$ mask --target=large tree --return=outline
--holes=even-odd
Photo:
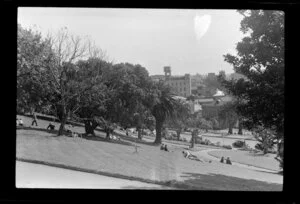
[[[233,128],[237,121],[238,121],[238,117],[239,117],[237,113],[237,103],[236,101],[232,101],[227,103],[226,103],[221,106],[218,115],[219,117],[227,122],[228,130],[228,134],[233,134]]]
[[[264,10],[239,10],[238,12],[245,17],[241,22],[241,30],[246,36],[238,43],[236,48],[237,52],[236,56],[229,54],[225,55],[225,61],[233,65],[235,72],[243,75],[247,78],[236,81],[227,81],[223,80],[223,85],[236,97],[241,101],[237,108],[239,112],[245,119],[244,124],[250,129],[258,126],[277,131],[273,139],[277,141],[283,141],[284,127],[284,50],[284,14],[282,11]],[[277,142],[278,146],[280,146],[280,142]]]
[[[111,64],[99,58],[91,58],[87,60],[82,60],[77,63],[78,68],[77,75],[77,82],[79,82],[81,87],[86,87],[90,86],[90,81],[85,79],[91,79],[90,75],[91,76],[99,74],[102,77],[98,77],[97,81],[91,82],[94,84],[93,87],[78,95],[76,103],[77,109],[73,113],[74,119],[78,118],[77,119],[85,124],[85,128],[86,134],[90,134],[95,135],[94,131],[97,126],[105,124],[105,120],[103,117],[107,109],[106,107],[107,103],[111,100],[114,95],[113,89],[106,86],[106,77],[109,71]]]
[[[155,139],[154,144],[161,144],[162,138],[162,132],[163,126],[166,121],[167,118],[175,116],[176,110],[179,110],[182,105],[182,103],[175,99],[174,95],[171,90],[169,86],[166,85],[162,82],[153,82],[151,87],[150,85],[147,90],[146,88],[147,94],[146,101],[145,99],[144,103],[150,110],[155,119],[156,138]]]
[[[151,81],[148,72],[145,68],[140,65],[135,65],[128,63],[120,63],[113,66],[114,70],[110,77],[110,82],[115,88],[116,93],[116,97],[114,103],[114,108],[111,112],[114,120],[123,127],[127,128],[132,127],[136,127],[138,134],[140,140],[142,135],[142,130],[145,126],[146,119],[150,116],[150,111],[144,104],[147,94],[146,89],[151,85]]]
[[[175,130],[176,131],[177,139],[178,140],[180,140],[180,135],[181,133],[188,125],[187,121],[191,113],[191,109],[190,106],[187,101],[181,100],[182,99],[177,99],[178,102],[182,104],[178,106],[175,112],[172,116],[173,117],[167,117],[166,124],[166,126]]]
[[[92,70],[91,74],[94,75],[96,71],[100,69],[101,74],[100,81],[90,90],[81,95],[82,97],[79,102],[80,107],[77,112],[77,115],[85,122],[86,132],[90,134],[94,134],[94,129],[99,125],[103,128],[106,133],[107,139],[110,138],[110,134],[116,126],[116,124],[126,128],[133,127],[137,127],[139,138],[141,138],[141,133],[147,118],[150,114],[148,109],[142,103],[145,97],[145,93],[144,89],[150,80],[147,70],[143,67],[139,65],[135,65],[127,63],[122,63],[113,65],[99,59],[92,59],[94,60],[83,61],[80,63],[80,67],[86,67],[86,70],[90,68]]]
[[[200,115],[196,113],[192,114],[189,114],[189,116],[186,122],[188,125],[188,127],[192,128],[191,141],[191,148],[193,148],[195,143],[196,138],[198,134],[201,130],[203,130],[207,131],[208,129],[212,129],[212,122],[208,120],[207,120]]]
[[[79,60],[86,58],[103,58],[103,52],[99,49],[88,39],[82,38],[78,36],[73,35],[68,32],[67,28],[62,28],[54,35],[48,35],[46,39],[51,47],[51,49],[54,53],[50,63],[49,61],[48,71],[51,81],[54,85],[52,89],[59,97],[59,101],[56,101],[55,105],[59,107],[60,113],[60,120],[61,124],[57,135],[62,135],[67,119],[74,111],[78,109],[78,105],[77,101],[83,93],[90,89],[97,84],[98,78],[102,76],[99,72],[95,72],[95,74],[91,75],[87,74],[82,80],[86,81],[83,87],[81,82],[77,80],[77,72],[79,68],[76,64]]]
[[[57,96],[52,91],[53,84],[49,80],[49,73],[47,73],[47,68],[53,54],[51,47],[47,41],[42,38],[41,33],[30,29],[21,28],[23,27],[18,23],[17,48],[17,112],[27,112],[33,109],[40,110],[47,105],[49,101]]]

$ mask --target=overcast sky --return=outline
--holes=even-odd
[[[163,74],[163,66],[171,66],[172,71],[172,75],[181,75],[187,73],[194,74],[198,73],[205,74],[212,72],[218,73],[221,69],[228,73],[234,73],[232,66],[224,61],[223,54],[234,51],[237,43],[242,39],[243,35],[240,29],[240,23],[243,17],[235,10],[203,10],[169,9],[119,9],[97,8],[19,8],[18,13],[18,21],[23,27],[27,28],[32,27],[41,31],[44,36],[49,32],[54,32],[63,27],[67,27],[70,32],[76,35],[83,36],[88,35],[99,47],[107,52],[108,57],[116,63],[121,62],[127,62],[135,64],[140,64],[146,68],[150,75],[159,74]]]

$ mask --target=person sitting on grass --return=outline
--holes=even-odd
[[[22,126],[23,126],[23,120],[21,119],[19,119],[19,125]]]
[[[73,138],[80,136],[77,134],[79,133],[74,132],[71,133]]]
[[[72,125],[70,123],[69,125],[65,127],[65,131],[68,133],[72,133],[71,134],[73,137],[72,132],[73,132],[72,129]]]
[[[164,150],[169,152],[168,147],[167,149],[167,145],[164,145]]]
[[[226,162],[226,164],[232,165],[232,164],[229,157],[227,157]]]
[[[50,129],[50,130],[54,130],[55,129],[55,125],[54,125],[50,122],[47,128],[47,130]]]
[[[220,161],[222,163],[224,163],[224,158],[223,155]]]
[[[162,144],[160,148],[160,150],[164,150],[164,144]]]
[[[23,120],[21,119],[17,119],[17,126],[23,126]]]

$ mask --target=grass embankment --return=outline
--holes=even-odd
[[[277,191],[282,190],[281,180],[282,176],[252,171],[234,166],[226,165],[218,163],[203,163],[186,159],[182,155],[182,147],[169,146],[170,152],[160,151],[158,146],[154,146],[146,142],[138,144],[138,153],[135,153],[135,148],[132,142],[123,139],[117,143],[109,142],[104,140],[105,134],[97,132],[98,137],[94,137],[79,139],[63,136],[58,137],[54,134],[41,129],[19,129],[17,132],[17,158],[27,161],[51,165],[105,175],[159,184],[188,189],[213,190],[228,190]],[[42,121],[38,121],[39,125],[42,126]]]
[[[226,158],[229,157],[232,161],[240,163],[258,167],[278,171],[280,170],[279,166],[279,162],[273,158],[277,155],[273,154],[268,154],[264,155],[260,152],[261,153],[254,153],[247,151],[221,151],[215,150],[217,151],[212,151],[208,152],[209,155],[214,156],[220,158],[223,156]]]

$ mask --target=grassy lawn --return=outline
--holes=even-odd
[[[264,155],[261,153],[251,153],[248,151],[221,151],[215,150],[217,151],[211,151],[207,154],[221,158],[222,156],[227,157],[225,158],[230,157],[232,161],[259,167],[272,170],[279,170],[279,162],[273,158],[277,156],[274,154],[268,154]]]
[[[240,190],[263,191],[282,191],[282,176],[260,172],[239,167],[221,164],[219,162],[203,163],[186,159],[182,155],[183,147],[169,146],[170,152],[160,151],[158,146],[153,146],[151,143],[143,142],[138,143],[138,153],[134,153],[135,149],[134,145],[131,139],[127,140],[123,136],[120,142],[112,142],[104,140],[104,134],[97,131],[97,137],[92,137],[80,139],[75,139],[70,137],[64,136],[57,137],[55,132],[50,132],[43,130],[50,122],[38,120],[39,128],[35,128],[17,129],[17,150],[16,155],[18,159],[29,160],[47,164],[54,164],[60,167],[70,167],[74,169],[114,176],[122,178],[130,178],[137,180],[162,184],[188,189],[217,190]],[[78,127],[82,133],[84,128]]]

